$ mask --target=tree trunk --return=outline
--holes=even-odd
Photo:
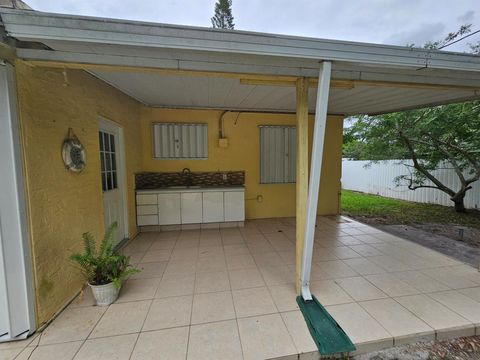
[[[461,213],[467,212],[466,211],[466,209],[464,205],[464,201],[465,193],[461,194],[460,194],[453,197],[451,199],[454,203],[455,211]]]

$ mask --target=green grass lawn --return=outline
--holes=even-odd
[[[342,212],[345,215],[360,218],[375,220],[380,223],[387,224],[404,224],[427,223],[451,224],[480,228],[480,211],[472,210],[464,214],[456,213],[453,207],[430,204],[417,203],[394,199],[346,190],[342,190],[341,204]]]

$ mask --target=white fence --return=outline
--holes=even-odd
[[[372,163],[369,161],[356,161],[343,159],[342,164],[342,188],[394,198],[417,202],[432,203],[450,206],[453,204],[448,195],[439,190],[433,189],[418,189],[413,191],[408,189],[406,185],[397,186],[394,180],[397,176],[409,174],[407,167],[398,160],[394,160],[382,161],[378,163]],[[453,169],[445,167],[434,171],[435,176],[446,185],[453,189],[458,189],[460,183]],[[468,208],[480,208],[480,180],[472,184],[473,188],[467,192],[464,205]]]

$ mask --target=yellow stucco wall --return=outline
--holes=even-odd
[[[79,272],[68,259],[70,254],[82,248],[81,236],[83,232],[89,231],[99,238],[104,232],[102,192],[101,186],[98,135],[98,125],[99,115],[116,122],[124,129],[126,148],[126,165],[130,236],[136,233],[134,182],[133,173],[139,171],[141,166],[140,143],[139,103],[84,72],[76,70],[68,70],[66,79],[61,70],[31,67],[17,60],[16,67],[20,121],[22,126],[31,244],[33,262],[38,324],[46,322],[76,294],[84,282]],[[87,165],[83,173],[77,174],[65,170],[61,156],[61,146],[70,126],[86,148]]]
[[[319,195],[318,210],[318,215],[327,215],[338,214],[340,210],[341,176],[342,158],[343,132],[343,117],[339,116],[330,116],[327,118],[326,137],[324,147],[324,154],[323,158],[321,183]],[[310,144],[312,144],[313,138],[313,129],[314,121],[312,116],[310,123]]]
[[[142,133],[142,155],[143,163],[141,168],[145,171],[180,171],[187,166],[192,171],[213,171],[246,170],[246,219],[295,216],[295,184],[260,184],[260,156],[259,125],[295,125],[295,115],[283,114],[249,113],[228,112],[224,116],[224,131],[229,143],[228,149],[218,147],[219,129],[219,121],[222,111],[206,110],[184,110],[143,107],[141,111]],[[209,155],[207,160],[159,160],[153,158],[152,139],[152,124],[156,122],[208,123]],[[340,186],[342,133],[343,123],[343,118],[330,116],[327,122],[325,152],[318,214],[336,214],[338,210],[338,203]],[[312,115],[309,122],[310,128],[310,145],[312,140],[314,119]],[[262,195],[263,202],[257,201],[257,195]]]

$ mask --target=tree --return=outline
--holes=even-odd
[[[406,183],[409,189],[427,188],[438,189],[448,194],[454,203],[456,212],[465,212],[464,201],[466,192],[472,188],[472,184],[480,178],[480,101],[454,104],[371,117],[367,116],[360,117],[346,132],[350,139],[345,149],[350,152],[343,156],[375,161],[391,159],[410,159],[414,165],[407,165],[408,174],[396,178],[397,184]],[[442,164],[449,164],[459,179],[460,187],[455,189],[443,184],[432,172]]]
[[[456,212],[465,212],[464,199],[467,192],[472,188],[472,184],[480,179],[480,101],[446,105],[376,116],[361,115],[352,120],[352,125],[344,129],[344,157],[375,161],[391,159],[409,159],[413,165],[407,165],[408,174],[395,178],[397,184],[406,183],[409,189],[428,188],[437,189],[449,195],[454,204]],[[460,184],[459,188],[452,188],[441,182],[435,175],[434,171],[442,164],[447,164],[452,168],[459,180]],[[427,44],[425,48],[436,48],[444,46],[466,33],[470,32],[470,26],[461,26],[458,32],[449,34],[445,40]],[[470,45],[473,52],[480,45]]]
[[[229,29],[234,30],[234,25],[233,21],[234,19],[232,13],[232,0],[218,0],[215,6],[215,11],[214,15],[211,19],[213,29],[214,28]]]
[[[446,47],[455,42],[457,42],[458,38],[464,35],[471,33],[471,29],[472,25],[471,24],[467,24],[462,26],[455,32],[450,32],[444,39],[437,41],[433,41],[427,42],[424,46],[425,49],[437,50]],[[474,45],[470,45],[470,49],[474,50]]]

